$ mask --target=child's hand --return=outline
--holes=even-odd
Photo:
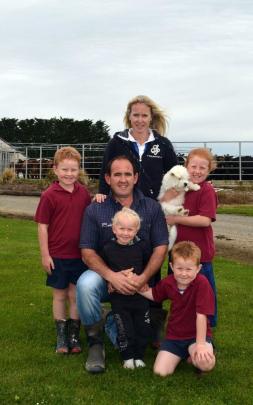
[[[94,196],[92,201],[95,202],[99,203],[103,203],[107,197],[108,196],[103,194],[97,193],[99,194],[95,194],[95,196]]]
[[[108,285],[108,292],[109,294],[116,291],[112,284],[109,282]]]
[[[54,270],[54,264],[53,260],[51,256],[44,256],[46,257],[42,257],[42,265],[44,269],[44,271],[45,271],[50,275],[52,274],[52,270]]]
[[[128,269],[122,270],[122,272],[126,277],[131,278],[132,278],[133,274],[133,272],[134,268],[132,268]]]
[[[147,283],[143,285],[138,291],[139,292],[145,292],[149,289],[149,285]]]
[[[179,192],[174,188],[170,188],[172,189],[169,189],[165,192],[163,196],[160,200],[160,202],[168,202],[173,199],[177,197],[179,194]]]
[[[193,353],[194,360],[199,361],[197,362],[205,361],[209,362],[213,361],[214,356],[208,344],[204,343],[196,343],[194,352]]]
[[[177,223],[177,216],[175,215],[169,215],[165,217],[167,225],[171,225],[170,226],[178,224]]]

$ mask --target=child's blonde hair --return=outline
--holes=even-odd
[[[208,161],[209,171],[210,172],[216,169],[217,165],[217,163],[213,155],[209,149],[207,148],[195,148],[190,151],[185,161],[185,166],[187,167],[191,158],[197,156]]]
[[[133,105],[138,103],[142,103],[149,107],[151,112],[151,126],[155,131],[156,129],[161,136],[165,135],[168,124],[166,115],[158,105],[157,103],[156,103],[151,99],[147,96],[143,95],[138,95],[129,101],[127,107],[124,118],[124,121],[126,128],[130,128],[131,126],[130,118],[129,118],[132,108]]]
[[[201,251],[199,247],[193,242],[187,241],[183,241],[175,244],[172,249],[171,254],[171,260],[172,264],[173,264],[176,258],[180,257],[184,259],[191,259],[195,261],[197,266],[198,265],[200,264],[201,255]]]
[[[79,166],[80,166],[81,159],[81,155],[80,154],[75,148],[68,146],[67,147],[63,147],[57,150],[54,156],[54,166],[56,166],[62,161],[66,159],[75,160],[78,162]]]
[[[122,209],[115,214],[112,220],[112,225],[116,225],[120,220],[120,219],[122,216],[128,219],[133,220],[135,221],[137,229],[138,231],[140,228],[141,220],[138,214],[133,210],[127,207],[123,207]]]

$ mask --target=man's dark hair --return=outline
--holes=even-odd
[[[134,175],[138,173],[139,172],[136,165],[135,161],[130,156],[124,155],[120,155],[112,158],[108,163],[106,169],[106,174],[110,176],[111,174],[111,168],[114,161],[119,160],[126,160],[130,162],[133,168]]]

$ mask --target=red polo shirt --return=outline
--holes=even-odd
[[[166,299],[170,299],[172,301],[168,323],[166,330],[166,338],[169,339],[182,340],[196,338],[196,313],[207,315],[214,315],[214,295],[209,283],[205,276],[198,274],[196,278],[192,281],[182,295],[178,290],[177,284],[173,274],[160,281],[152,290],[153,297],[156,302],[161,302]],[[207,336],[211,336],[211,329],[207,318]]]
[[[189,210],[189,216],[201,215],[210,218],[212,222],[216,220],[216,211],[218,202],[216,194],[212,185],[207,182],[200,183],[200,190],[187,192],[185,197],[184,208]],[[185,241],[192,241],[201,249],[201,262],[211,262],[215,253],[215,247],[212,226],[204,227],[198,227],[188,226],[177,224],[177,238],[176,242]]]
[[[42,193],[41,197],[35,216],[35,220],[36,222],[49,225],[48,228],[48,240],[49,252],[52,257],[65,259],[70,258],[79,258],[81,257],[79,245],[81,223],[84,211],[91,201],[89,193],[84,186],[79,183],[75,183],[73,192],[69,192],[61,187],[58,182],[54,182],[46,191]]]

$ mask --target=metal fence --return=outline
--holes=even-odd
[[[230,141],[225,142],[212,141],[208,142],[174,142],[173,145],[181,163],[182,163],[189,150],[198,147],[207,147],[215,154],[218,164],[217,168],[212,174],[211,178],[219,180],[253,180],[253,141],[240,141],[236,142]],[[0,175],[6,167],[12,167],[15,171],[18,178],[42,179],[48,175],[48,171],[52,166],[52,162],[54,154],[58,148],[68,145],[58,144],[13,144],[11,150],[2,150],[0,143]],[[95,144],[77,144],[73,145],[80,153],[82,158],[81,162],[81,166],[91,178],[98,178],[100,170],[103,155],[106,144]]]

